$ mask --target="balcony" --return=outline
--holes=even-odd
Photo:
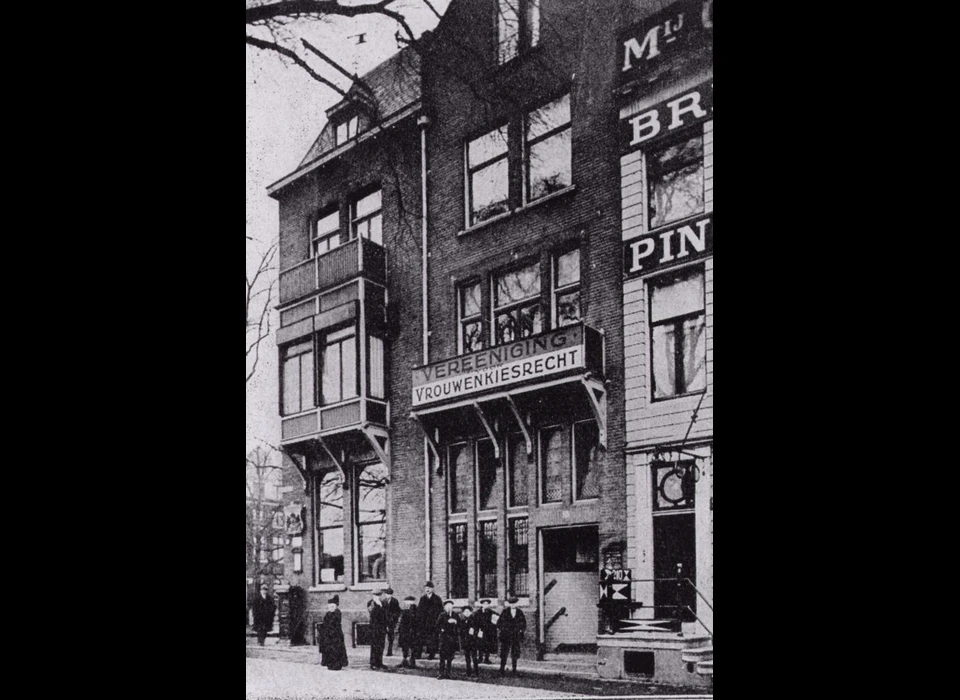
[[[384,248],[378,244],[364,238],[356,238],[319,256],[309,259],[284,270],[280,274],[279,304],[286,305],[319,291],[330,289],[358,277],[364,277],[381,285],[386,284],[386,254]]]

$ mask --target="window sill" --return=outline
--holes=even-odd
[[[664,402],[698,396],[706,393],[706,389],[700,391],[690,392],[659,398],[650,398],[650,404],[656,404]]]
[[[322,583],[312,586],[307,590],[310,592],[325,592],[346,591],[347,588],[346,584],[338,583]]]
[[[349,586],[348,590],[353,591],[371,591],[386,586],[386,579],[381,581],[359,583]]]
[[[524,212],[547,202],[563,197],[576,191],[576,185],[571,185],[562,189],[539,198],[520,207],[498,215],[457,232],[457,236],[459,237],[471,234],[488,226]]]

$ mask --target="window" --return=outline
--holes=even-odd
[[[469,353],[484,348],[484,341],[482,329],[481,304],[481,287],[480,282],[472,282],[458,288],[459,329],[460,327],[459,349],[460,353]]]
[[[514,518],[509,521],[509,538],[508,565],[509,587],[507,593],[519,596],[525,596],[529,595],[528,537],[529,523],[527,518]]]
[[[385,372],[384,341],[380,338],[369,335],[369,393],[372,398],[385,399]]]
[[[337,125],[336,130],[336,145],[338,146],[344,143],[348,140],[357,135],[359,123],[358,116],[354,115],[347,120]]]
[[[379,462],[358,469],[356,488],[356,523],[359,582],[386,579],[386,467]]]
[[[324,215],[320,216],[315,224],[311,250],[313,256],[319,256],[340,245],[339,224],[339,211],[335,209]]]
[[[477,493],[479,510],[489,510],[496,509],[498,501],[502,494],[502,483],[500,479],[499,460],[496,458],[492,441],[488,439],[477,440],[476,446],[477,454],[477,480],[478,486]]]
[[[589,499],[599,497],[599,473],[600,465],[599,432],[597,424],[593,421],[588,421],[574,424],[574,479],[575,489],[574,494],[575,500]]]
[[[571,171],[571,129],[570,96],[568,94],[528,114],[526,122],[526,167],[527,201],[532,201],[569,186],[572,182]]]
[[[521,52],[538,44],[540,33],[540,0],[498,0],[497,9],[498,63],[502,64],[511,60]]]
[[[453,524],[449,529],[449,541],[450,583],[448,594],[452,597],[462,598],[468,595],[467,523]]]
[[[701,133],[682,140],[651,150],[646,154],[646,167],[648,188],[648,230],[653,230],[683,218],[704,212],[704,185],[703,138]]]
[[[472,225],[509,211],[508,194],[508,128],[504,125],[470,142],[467,146],[468,225]]]
[[[323,350],[323,363],[321,383],[322,405],[328,405],[358,396],[356,339],[353,326],[327,334]]]
[[[284,556],[284,535],[275,535],[272,537],[271,558],[275,564],[282,563]]]
[[[581,320],[580,267],[580,249],[575,249],[553,257],[553,290],[554,327],[560,327],[576,323]]]
[[[540,278],[538,264],[534,264],[496,276],[493,281],[495,344],[501,344],[539,333],[542,329],[542,320],[540,300]]]
[[[465,443],[458,445],[452,445],[449,449],[448,469],[449,505],[451,513],[457,513],[466,512],[469,501],[466,478],[472,468],[471,451]]]
[[[498,550],[497,533],[497,521],[482,521],[477,524],[478,528],[478,597],[497,597],[497,554]]]
[[[298,344],[289,346],[283,350],[282,381],[282,399],[283,415],[291,415],[310,408],[314,407],[314,380],[313,341],[309,340]]]
[[[352,216],[351,239],[362,237],[382,245],[382,193],[380,189],[357,200],[353,205]]]
[[[511,434],[508,439],[508,463],[510,472],[509,479],[509,506],[524,506],[528,505],[527,490],[527,466],[528,460],[526,450],[526,443],[522,434]]]
[[[339,471],[329,471],[316,481],[316,521],[318,532],[318,552],[319,570],[317,580],[322,583],[344,582],[344,547],[343,482]]]
[[[568,463],[569,455],[568,432],[559,426],[540,430],[541,498],[542,503],[562,501],[562,475],[564,468]]]
[[[302,573],[303,568],[302,561],[302,552],[303,540],[302,536],[295,536],[291,538],[291,549],[293,557],[293,571],[296,573]]]
[[[650,285],[651,351],[653,400],[706,390],[706,351],[704,277],[702,267],[682,272],[654,280]]]

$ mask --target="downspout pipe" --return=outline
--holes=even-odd
[[[422,265],[421,293],[422,305],[422,364],[426,365],[429,361],[428,273],[428,208],[427,171],[427,130],[431,122],[429,116],[421,115],[418,120],[420,130],[421,164],[421,243]],[[432,580],[431,506],[430,487],[431,483],[430,454],[424,437],[424,482],[425,522],[425,580]]]

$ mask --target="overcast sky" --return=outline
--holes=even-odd
[[[325,110],[337,102],[340,96],[276,54],[246,46],[246,236],[255,240],[247,242],[247,268],[254,271],[261,251],[277,238],[278,215],[277,202],[266,195],[266,187],[295,169],[326,122]],[[352,72],[363,74],[399,50],[394,34],[400,27],[387,18],[338,18],[322,23],[313,22],[307,30],[297,32]],[[275,342],[272,336],[262,346],[257,373],[247,385],[246,408],[246,452],[265,440],[275,446],[279,441],[277,358]],[[390,7],[403,13],[416,35],[435,27],[438,20],[422,0],[405,0]],[[323,76],[346,91],[350,81],[316,57],[308,62]],[[443,15],[450,0],[430,0],[433,7]],[[274,311],[272,329],[277,327],[278,315]],[[365,35],[361,44],[357,34]]]

